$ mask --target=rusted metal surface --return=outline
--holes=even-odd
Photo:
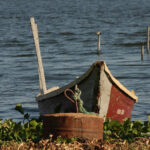
[[[131,114],[135,101],[130,98],[118,89],[113,85],[111,89],[110,101],[107,114],[107,118],[111,118],[111,120],[117,120],[121,122],[123,121],[123,119],[127,118],[131,118]]]
[[[79,137],[91,139],[95,138],[98,139],[103,139],[103,118],[93,115],[78,113],[60,113],[56,114],[45,114],[43,117],[43,136],[44,138],[48,138],[51,133],[54,137],[55,139],[57,136],[66,137],[64,138]]]

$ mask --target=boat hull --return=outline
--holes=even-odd
[[[41,115],[47,114],[58,113],[63,113],[76,112],[76,108],[75,104],[69,101],[66,97],[64,93],[65,89],[72,89],[74,92],[75,85],[78,85],[79,89],[82,91],[81,98],[83,100],[85,109],[90,112],[95,112],[99,114],[99,116],[106,118],[109,118],[113,120],[123,121],[124,118],[129,118],[131,117],[131,113],[135,102],[137,101],[137,97],[129,91],[118,81],[112,76],[106,65],[104,61],[98,61],[100,62],[95,62],[87,72],[83,75],[71,83],[59,89],[49,92],[48,92],[44,95],[38,95],[36,98],[39,107],[39,111]]]

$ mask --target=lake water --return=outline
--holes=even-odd
[[[39,93],[39,87],[37,66],[37,62],[33,38],[30,23],[30,17],[35,17],[36,22],[38,25],[41,51],[42,55],[46,78],[47,87],[49,88],[57,85],[62,86],[70,82],[86,71],[91,64],[97,60],[105,60],[109,68],[114,76],[129,89],[134,89],[136,94],[139,98],[137,105],[136,103],[132,115],[132,119],[147,120],[147,117],[150,113],[150,57],[146,55],[146,50],[145,53],[145,57],[142,63],[140,59],[141,44],[144,43],[146,48],[146,28],[150,23],[150,0],[75,0],[10,0],[0,1],[0,80],[0,118],[4,119],[7,118],[20,119],[22,116],[14,110],[15,105],[18,103],[22,104],[25,109],[25,111],[30,113],[33,118],[39,116],[37,104],[34,97]],[[101,31],[101,56],[97,56],[97,31]]]

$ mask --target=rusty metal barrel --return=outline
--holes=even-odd
[[[103,139],[103,118],[98,116],[86,114],[78,113],[59,113],[55,114],[47,114],[43,115],[43,136],[44,138],[48,138],[51,133],[54,137],[55,139],[58,135],[59,136],[66,138],[78,137],[82,138],[91,139],[95,138],[96,139]]]

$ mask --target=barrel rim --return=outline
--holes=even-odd
[[[98,116],[89,114],[79,113],[56,113],[52,114],[43,114],[43,117],[87,117],[85,118],[89,117],[92,118],[96,118],[103,119],[103,117],[102,116]]]

